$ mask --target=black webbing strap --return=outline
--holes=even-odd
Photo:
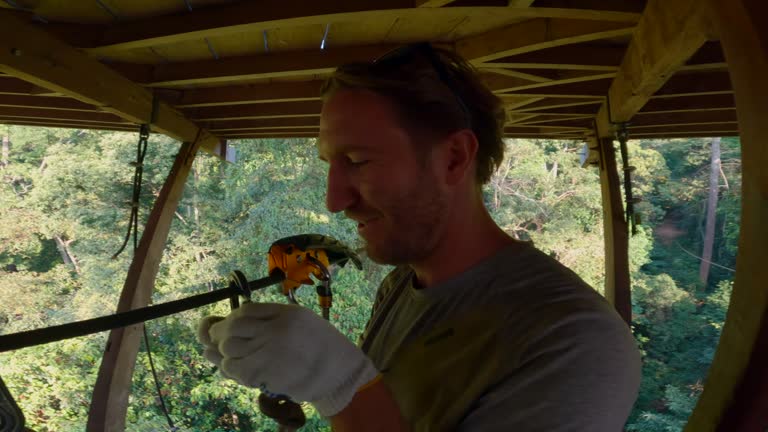
[[[4,335],[0,335],[0,352],[9,351],[48,343],[128,326],[154,319],[193,309],[229,298],[234,295],[240,295],[240,290],[231,284],[229,287],[193,296],[187,298],[159,304],[115,314],[66,324]],[[286,276],[281,272],[274,272],[271,276],[248,282],[249,290],[258,290],[282,282]]]

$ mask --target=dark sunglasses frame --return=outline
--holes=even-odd
[[[406,45],[395,49],[384,54],[373,61],[373,64],[389,67],[396,67],[406,65],[412,63],[418,58],[426,59],[434,70],[440,80],[450,91],[461,108],[466,118],[468,126],[472,126],[472,118],[471,113],[460,94],[455,89],[456,80],[452,76],[445,64],[431,44],[426,42]]]

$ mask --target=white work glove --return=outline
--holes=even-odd
[[[378,377],[378,372],[366,355],[328,322],[310,310],[297,305],[266,303],[246,303],[225,318],[212,316],[203,319],[199,325],[198,338],[205,346],[204,356],[219,367],[223,375],[249,387],[257,387],[272,393],[286,395],[297,401],[306,401],[312,403],[320,414],[326,417],[335,415],[350,403],[358,389]]]

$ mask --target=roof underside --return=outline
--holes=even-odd
[[[567,139],[584,139],[595,134],[595,119],[621,66],[646,1],[642,0],[517,0],[505,1],[387,0],[350,0],[319,2],[314,0],[273,0],[236,2],[209,0],[99,0],[76,2],[53,0],[15,0],[0,5],[36,22],[37,26],[145,88],[199,126],[224,139],[279,137],[314,137],[318,134],[320,105],[319,85],[335,67],[345,62],[370,60],[400,44],[427,40],[456,50],[478,68],[486,84],[503,99],[508,112],[504,135],[511,137]],[[630,121],[631,138],[660,138],[738,135],[735,106],[725,61],[717,40],[703,44],[647,101]],[[23,80],[10,74],[0,74],[0,123],[134,131],[137,125],[103,108]]]

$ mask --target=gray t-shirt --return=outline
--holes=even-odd
[[[387,276],[379,289],[370,320],[360,340],[361,347],[383,374],[405,417],[415,431],[431,431],[614,432],[621,431],[638,394],[640,379],[640,355],[630,330],[606,300],[568,269],[532,246],[515,245],[507,248],[449,280],[423,290],[413,288],[413,270],[399,266]]]

